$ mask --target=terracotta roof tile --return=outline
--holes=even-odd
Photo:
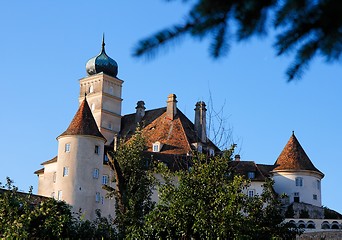
[[[172,155],[172,154],[185,155],[193,150],[194,150],[191,144],[201,142],[194,129],[194,125],[178,108],[176,114],[173,120],[166,118],[166,107],[162,108],[146,111],[145,115],[140,123],[142,128],[142,132],[145,137],[148,150],[146,151],[152,152],[152,144],[158,141],[163,145],[160,153]],[[122,129],[120,133],[121,136],[129,138],[135,131],[137,126],[135,114],[131,114],[123,116],[121,125]],[[210,140],[206,145],[213,147],[215,151],[220,151]]]
[[[304,170],[315,171],[323,175],[324,177],[323,173],[318,170],[313,164],[307,155],[297,139],[293,133],[283,150],[275,163],[275,166],[274,171],[285,170],[292,170],[297,171]]]
[[[94,136],[105,139],[104,137],[99,130],[92,113],[87,102],[86,98],[85,98],[74,117],[69,126],[68,129],[59,136],[72,135],[85,135]]]

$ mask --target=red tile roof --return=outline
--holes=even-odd
[[[171,155],[185,155],[191,152],[195,148],[190,144],[201,142],[197,135],[196,131],[194,129],[194,125],[178,108],[176,114],[173,120],[166,117],[166,107],[147,111],[146,110],[145,115],[140,123],[142,128],[142,132],[146,140],[147,151],[152,152],[152,144],[158,141],[162,144],[161,152],[159,153]],[[124,115],[122,119],[120,136],[129,137],[134,133],[137,126],[135,114]],[[220,150],[210,141],[209,141],[203,144],[212,147],[217,152]]]
[[[74,117],[66,131],[62,133],[59,137],[61,136],[72,135],[85,135],[94,136],[105,139],[104,137],[99,130],[95,120],[87,102],[86,97],[83,101]]]
[[[307,170],[312,171],[318,172],[324,176],[324,174],[317,169],[313,164],[307,155],[294,134],[295,133],[293,133],[283,150],[275,163],[275,166],[274,171],[288,170],[293,171]]]

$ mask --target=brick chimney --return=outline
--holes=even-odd
[[[174,94],[169,94],[168,96],[167,103],[166,118],[171,119],[169,120],[173,120],[175,116],[177,113],[177,104],[176,95]]]
[[[240,155],[238,153],[236,156],[235,154],[234,160],[236,161],[240,161]]]
[[[140,122],[144,116],[145,114],[145,105],[144,101],[139,101],[137,102],[136,111],[136,122]]]
[[[206,127],[206,104],[202,101],[198,101],[200,102],[197,102],[195,106],[196,106],[194,110],[195,110],[195,121],[194,126],[198,136],[201,140],[203,142],[207,142]]]

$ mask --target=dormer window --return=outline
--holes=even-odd
[[[254,179],[255,177],[255,172],[251,171],[252,172],[248,172],[248,179]]]
[[[155,152],[160,152],[161,150],[162,144],[158,141],[152,144],[152,151]]]

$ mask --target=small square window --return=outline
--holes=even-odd
[[[97,154],[99,154],[99,146],[97,145],[95,145],[94,153]]]
[[[317,195],[315,194],[313,194],[313,200],[317,200]]]
[[[317,180],[317,188],[319,191],[321,187],[321,183],[320,180]]]
[[[95,168],[93,171],[93,177],[94,179],[98,179],[99,177],[99,169]]]
[[[70,143],[66,143],[65,146],[65,152],[70,152]]]
[[[198,148],[197,149],[199,153],[202,153],[203,150],[202,145],[198,145]]]
[[[68,167],[64,167],[63,170],[63,177],[66,176],[68,176],[69,170],[69,168]]]

